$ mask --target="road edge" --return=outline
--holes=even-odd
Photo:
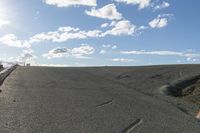
[[[0,72],[0,86],[2,84],[5,79],[9,76],[12,71],[16,69],[18,65],[16,64],[14,65],[13,65],[7,68]]]

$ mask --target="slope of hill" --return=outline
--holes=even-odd
[[[100,132],[107,133],[118,132],[124,132],[157,133],[199,133],[200,129],[200,124],[195,117],[199,110],[199,105],[191,101],[189,97],[174,97],[160,93],[159,88],[164,85],[169,84],[180,78],[194,75],[200,73],[200,65],[174,65],[170,66],[121,67],[99,67],[77,68],[26,67],[19,67],[10,74],[1,86],[0,101],[0,132],[7,132],[12,133],[16,132],[25,133],[37,132],[46,133],[52,133],[57,132],[61,133],[70,132],[85,132],[89,133]],[[199,96],[199,90],[194,88],[194,93]]]

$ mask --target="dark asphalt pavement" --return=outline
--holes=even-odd
[[[19,67],[10,74],[1,86],[0,101],[0,132],[3,133],[124,133],[128,132],[139,133],[200,133],[200,123],[192,116],[198,108],[197,106],[188,104],[178,99],[161,95],[157,92],[159,87],[181,77],[191,75],[196,73],[200,73],[200,65],[182,65],[180,66],[163,66],[141,67],[113,67],[79,68],[59,68],[37,67]]]

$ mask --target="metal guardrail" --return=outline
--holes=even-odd
[[[0,72],[4,70],[4,68],[0,68]]]
[[[19,65],[13,65],[1,71],[0,72],[0,82],[1,82],[15,69],[17,69],[15,68]]]

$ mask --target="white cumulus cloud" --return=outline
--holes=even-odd
[[[109,4],[99,9],[96,9],[94,6],[90,11],[86,10],[85,12],[87,15],[96,17],[105,19],[114,20],[119,20],[123,18],[121,13],[118,12],[116,7],[115,4]]]
[[[157,18],[156,18],[149,22],[149,26],[152,28],[162,28],[168,25],[168,21],[169,17],[174,16],[171,14],[161,14],[163,15],[158,15]]]
[[[97,4],[97,0],[44,0],[46,4],[51,5],[56,5],[58,7],[62,7],[77,6],[81,5],[84,6],[96,6]]]
[[[34,51],[30,49],[26,49],[28,50],[23,50],[21,54],[17,56],[13,57],[8,57],[10,58],[5,57],[1,57],[0,59],[0,63],[1,62],[7,66],[7,65],[9,66],[11,64],[17,64],[24,65],[26,63],[35,64],[35,59],[38,58],[34,55],[33,54]]]
[[[189,62],[196,62],[197,60],[198,59],[188,57],[186,60]]]
[[[29,48],[30,47],[30,43],[29,45],[28,41],[24,41],[20,40],[13,34],[7,34],[1,37],[0,38],[0,43],[4,44],[5,45],[14,47],[23,48]]]
[[[95,30],[97,29],[85,31],[86,30],[80,30],[79,28],[69,27],[61,27],[54,31],[45,32],[39,33],[29,38],[28,42],[31,44],[33,43],[37,43],[45,41],[58,42],[63,42],[74,39],[82,39],[93,38],[97,38],[104,37],[108,35],[116,36],[123,35],[133,35],[137,33],[137,31],[141,30],[140,28],[136,28],[138,27],[130,22],[131,21],[125,20],[122,20],[118,21],[114,21],[110,24],[108,29],[104,31],[102,30]]]
[[[109,26],[109,23],[103,23],[101,26],[101,28],[104,28]]]
[[[95,51],[94,47],[93,47],[89,45],[85,44],[83,45],[82,45],[79,47],[74,48],[70,49],[65,47],[61,47],[55,48],[49,51],[47,54],[43,54],[43,57],[45,57],[49,59],[54,58],[68,57],[81,58],[90,58],[86,56],[91,55],[95,52]]]
[[[155,6],[154,8],[155,12],[156,10],[160,10],[166,8],[168,8],[170,5],[170,3],[164,1],[160,4]]]
[[[79,57],[87,55],[90,55],[94,53],[95,51],[94,47],[87,45],[82,45],[82,46],[75,48],[71,49],[71,54],[74,56]]]
[[[34,43],[44,41],[60,42],[64,42],[71,39],[85,39],[89,37],[98,37],[100,36],[102,31],[98,30],[84,31],[80,30],[79,28],[67,27],[62,27],[58,28],[58,30],[51,32],[53,31],[47,32],[45,32],[37,34],[30,38],[29,42],[32,43]]]
[[[150,6],[151,2],[151,0],[116,0],[114,1],[128,4],[138,5],[140,10],[141,9],[142,9],[146,7]]]
[[[106,52],[106,50],[100,50],[99,54],[105,54]]]
[[[150,27],[153,28],[162,28],[168,25],[168,20],[165,18],[155,18],[157,19],[153,19],[153,20],[149,22]]]
[[[34,55],[33,54],[33,50],[29,50],[31,49],[27,50],[23,50],[22,54],[18,57],[19,59],[19,61],[29,63],[35,63],[35,59],[38,58]]]
[[[133,35],[136,31],[136,25],[132,24],[130,21],[126,20],[123,20],[116,22],[115,25],[113,25],[112,29],[111,29],[107,31],[102,34],[103,36],[110,35],[118,36],[119,35]]]

